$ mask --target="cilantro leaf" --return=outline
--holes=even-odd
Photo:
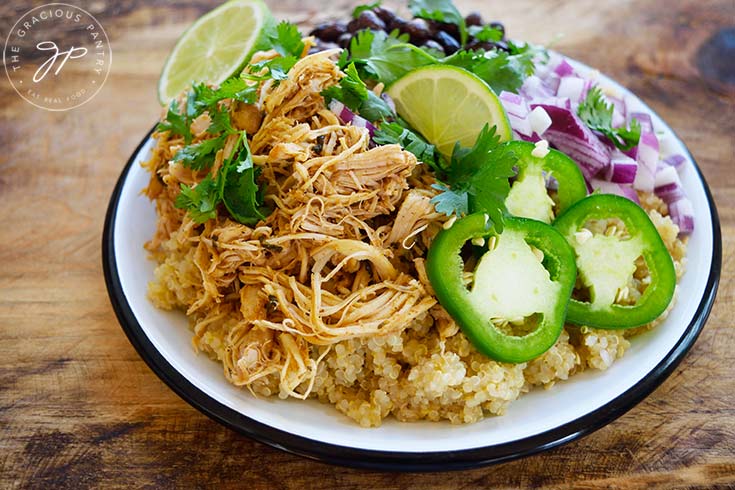
[[[382,31],[361,30],[352,40],[350,47],[350,59],[359,69],[363,79],[367,78],[379,81],[389,85],[407,73],[420,67],[439,63],[438,59],[427,52],[413,45],[408,42],[408,35],[399,35],[398,30],[388,34]]]
[[[525,80],[533,71],[532,51],[530,49],[513,55],[503,51],[494,50],[486,52],[482,50],[476,50],[470,51],[462,50],[444,59],[443,63],[463,68],[475,74],[491,86],[496,93],[503,91],[517,92]]]
[[[393,112],[386,102],[367,87],[360,77],[354,63],[351,63],[345,71],[346,76],[341,79],[339,84],[325,89],[322,93],[328,104],[331,100],[335,99],[341,102],[352,111],[373,122],[394,116]]]
[[[171,134],[183,136],[186,144],[190,143],[192,139],[191,128],[190,130],[191,120],[188,114],[179,113],[178,103],[176,100],[172,100],[169,106],[165,120],[159,123],[156,128],[156,131],[161,132],[169,131]]]
[[[481,42],[497,42],[502,40],[504,36],[503,31],[495,27],[488,25],[482,26],[470,26],[468,29],[469,34]]]
[[[461,41],[461,45],[466,45],[468,36],[467,27],[464,18],[454,5],[451,0],[409,0],[409,9],[415,16],[429,20],[435,20],[441,22],[451,23],[457,25],[460,31]]]
[[[226,135],[220,137],[209,139],[197,144],[192,144],[184,147],[177,151],[172,160],[175,162],[180,162],[186,167],[196,170],[202,170],[211,166],[213,162],[217,151],[223,146]]]
[[[222,200],[230,214],[236,221],[251,226],[255,225],[258,221],[265,219],[270,210],[263,206],[263,190],[255,183],[260,170],[254,168],[252,157],[245,133],[243,132],[240,140],[242,147],[235,157],[230,159],[222,169],[223,183]]]
[[[589,91],[584,101],[579,105],[578,112],[579,117],[593,130],[605,135],[615,146],[624,151],[629,150],[637,145],[640,141],[641,129],[640,123],[635,119],[631,122],[630,127],[612,128],[612,122],[614,107],[606,101],[599,87],[593,87]]]
[[[441,184],[435,184],[431,187],[442,192],[431,199],[431,201],[434,205],[437,212],[450,216],[454,215],[461,216],[469,214],[469,205],[468,194],[466,191],[454,192],[451,188]]]
[[[471,179],[468,191],[470,208],[471,212],[486,212],[496,225],[498,232],[502,232],[504,215],[507,211],[505,201],[510,191],[510,184],[509,179],[515,174],[514,167],[518,160],[516,155],[504,145],[488,153],[486,164]]]
[[[351,15],[352,19],[357,19],[362,12],[372,10],[376,8],[381,6],[382,2],[379,0],[372,3],[358,6],[354,9]]]
[[[213,89],[205,84],[198,84],[193,87],[195,105],[202,110],[212,106],[223,99],[234,99],[246,103],[251,104],[255,102],[257,95],[258,86],[255,84],[250,84],[245,80],[238,77],[232,77],[223,82],[218,89]]]
[[[219,106],[217,103],[211,108],[209,110],[209,114],[211,119],[211,123],[207,130],[208,133],[215,135],[222,133],[228,134],[232,134],[236,132],[232,125],[229,110],[228,108]]]
[[[446,171],[448,185],[438,183],[434,188],[443,191],[432,199],[437,211],[450,215],[455,214],[459,216],[476,212],[483,212],[488,214],[501,232],[503,224],[503,216],[506,212],[505,201],[510,190],[509,178],[515,174],[514,167],[517,162],[517,156],[505,146],[501,144],[494,128],[485,125],[472,148],[455,147],[450,164]]]
[[[270,79],[278,81],[284,80],[288,78],[288,71],[298,62],[298,58],[294,56],[289,56],[285,57],[277,57],[249,65],[254,69],[255,72],[261,72],[264,68],[268,70],[261,75],[247,74],[242,74],[243,78],[258,82]]]
[[[181,191],[175,201],[175,207],[181,209],[185,209],[193,220],[198,223],[202,223],[208,220],[216,217],[216,208],[219,201],[219,191],[217,182],[212,179],[211,175],[207,175],[202,181],[192,187],[182,184],[180,187]]]
[[[297,26],[287,21],[283,21],[268,31],[267,36],[271,46],[278,54],[285,58],[292,56],[298,59],[303,53],[305,45],[302,40],[302,36]]]
[[[496,127],[485,124],[472,148],[466,148],[460,147],[458,143],[454,149],[448,171],[449,179],[450,183],[455,184],[461,183],[466,181],[476,174],[486,166],[488,162],[488,155],[496,149],[500,144],[500,138],[496,133]]]
[[[373,136],[373,141],[378,145],[396,144],[400,145],[403,149],[410,152],[415,155],[418,160],[428,165],[436,171],[442,171],[441,155],[436,151],[435,146],[427,142],[418,134],[401,124],[401,122],[383,122],[376,131]]]

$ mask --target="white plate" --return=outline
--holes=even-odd
[[[153,278],[154,262],[148,259],[142,245],[154,235],[156,217],[154,205],[139,192],[147,185],[149,174],[140,167],[154,143],[147,135],[126,166],[110,201],[103,239],[103,259],[110,298],[123,328],[136,349],[157,375],[189,403],[223,424],[273,446],[308,457],[344,465],[386,469],[419,470],[458,469],[509,460],[562,444],[593,431],[620,416],[655,389],[674,369],[696,339],[712,307],[719,279],[721,259],[721,239],[716,210],[709,189],[686,147],[657,115],[620,85],[601,75],[600,83],[624,94],[631,110],[652,113],[655,129],[663,133],[662,142],[670,153],[680,153],[688,157],[680,178],[695,209],[695,231],[689,241],[686,273],[680,282],[677,304],[664,324],[632,340],[632,347],[606,371],[586,371],[547,390],[535,390],[514,401],[505,416],[488,418],[475,424],[459,426],[441,422],[401,423],[389,418],[380,428],[363,429],[329,405],[308,401],[253,398],[248,391],[227,383],[221,365],[202,355],[196,355],[191,345],[191,334],[184,313],[157,310],[146,297],[147,284]]]

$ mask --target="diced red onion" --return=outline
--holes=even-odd
[[[687,160],[683,155],[678,154],[667,157],[663,161],[665,164],[678,169],[682,167]]]
[[[552,122],[551,118],[548,114],[543,107],[536,107],[528,114],[527,119],[529,122],[531,130],[535,133],[539,135],[543,135],[546,130],[551,126]]]
[[[637,112],[628,114],[628,122],[630,123],[634,119],[638,120],[641,126],[641,133],[654,133],[653,125],[651,116],[649,114]]]
[[[537,106],[552,106],[571,111],[572,107],[571,101],[567,98],[557,97],[551,97],[539,98],[529,102],[529,106],[532,109]]]
[[[356,127],[366,128],[371,138],[377,129],[374,125],[362,117],[355,114],[342,103],[333,98],[329,105],[329,109],[338,116],[341,121],[346,124],[351,124]]]
[[[631,186],[627,185],[619,184],[600,179],[591,179],[588,183],[588,189],[591,191],[598,190],[604,194],[612,194],[624,197],[640,205],[640,201],[636,191]]]
[[[634,185],[636,189],[648,192],[653,192],[655,185],[655,177],[657,166],[659,159],[659,143],[654,133],[642,131],[636,157],[639,167],[635,178]]]
[[[669,204],[669,214],[673,222],[678,225],[681,234],[691,234],[694,230],[694,213],[693,206],[690,200],[686,198],[683,198]]]
[[[686,197],[685,196],[682,184],[678,174],[674,167],[664,165],[656,174],[654,193],[668,204],[670,204]]]
[[[558,149],[576,161],[585,177],[590,179],[598,174],[609,165],[610,157],[610,150],[598,138],[577,116],[571,109],[557,107],[553,105],[531,103],[531,108],[542,107],[552,119],[552,124],[544,134],[545,138]]]
[[[614,151],[611,157],[610,165],[606,174],[607,180],[614,183],[625,184],[631,184],[634,182],[638,168],[638,162],[619,151]]]
[[[578,77],[568,76],[560,79],[559,86],[556,93],[557,97],[568,98],[573,103],[580,103],[585,98],[589,85],[589,81]]]
[[[568,63],[566,59],[564,59],[554,68],[553,72],[560,77],[570,76],[575,74],[574,68]]]
[[[531,136],[533,133],[530,123],[526,117],[519,117],[515,115],[508,113],[508,119],[510,123],[513,130],[520,134],[524,136]]]
[[[396,113],[396,108],[395,103],[391,97],[385,92],[383,92],[380,96],[386,103],[394,114]]]
[[[553,90],[548,87],[546,82],[537,76],[533,75],[526,78],[520,90],[520,93],[529,99],[534,99],[542,97],[552,97],[556,92],[556,86]],[[558,78],[556,82],[558,85]]]
[[[515,116],[519,118],[526,118],[529,112],[528,104],[524,98],[517,94],[505,91],[500,93],[499,98],[507,114]]]

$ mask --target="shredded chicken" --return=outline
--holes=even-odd
[[[265,199],[275,210],[255,228],[236,223],[221,212],[218,217],[199,226],[173,205],[181,184],[194,185],[206,175],[171,161],[184,141],[167,133],[155,133],[158,143],[145,167],[152,173],[146,195],[155,200],[159,219],[157,232],[146,248],[160,261],[159,272],[175,283],[150,286],[168,292],[160,306],[184,308],[194,328],[194,346],[221,360],[227,379],[239,386],[251,387],[277,377],[280,396],[308,397],[319,363],[334,344],[351,338],[399,333],[417,319],[438,310],[423,268],[424,245],[412,249],[417,239],[427,243],[443,220],[430,203],[434,191],[414,155],[393,144],[371,148],[367,129],[344,124],[326,107],[321,92],[344,77],[334,62],[335,52],[328,51],[302,58],[279,84],[263,83],[258,104],[235,103],[228,104],[234,126],[251,134],[250,148],[267,188]],[[211,171],[215,174],[236,143],[234,136],[217,154]],[[193,124],[196,143],[206,138],[209,119],[205,114]],[[223,339],[219,348],[213,348],[212,336]],[[258,59],[269,59],[275,53],[257,53]]]

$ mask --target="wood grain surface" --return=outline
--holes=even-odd
[[[100,94],[80,108],[58,114],[34,108],[16,95],[3,75],[0,81],[0,402],[0,488],[245,488],[249,489],[358,488],[622,488],[735,488],[735,159],[735,57],[722,50],[734,40],[735,0],[457,0],[462,11],[479,10],[488,18],[503,20],[511,37],[543,43],[556,39],[555,48],[607,73],[637,93],[665,119],[688,144],[710,184],[720,213],[724,243],[722,282],[712,315],[696,345],[672,376],[646,400],[618,420],[588,437],[543,454],[490,468],[444,474],[386,474],[333,467],[296,457],[247,439],[211,421],[176,396],[146,366],[122,333],[109,303],[102,274],[100,242],[105,210],[116,179],[134,148],[160,114],[155,85],[165,57],[186,25],[214,4],[201,0],[173,3],[161,1],[68,0],[92,12],[107,30],[114,54],[112,72]],[[355,1],[267,0],[277,16],[308,24],[333,16],[346,16]],[[7,0],[0,7],[0,34],[5,37],[11,24],[35,3]]]

